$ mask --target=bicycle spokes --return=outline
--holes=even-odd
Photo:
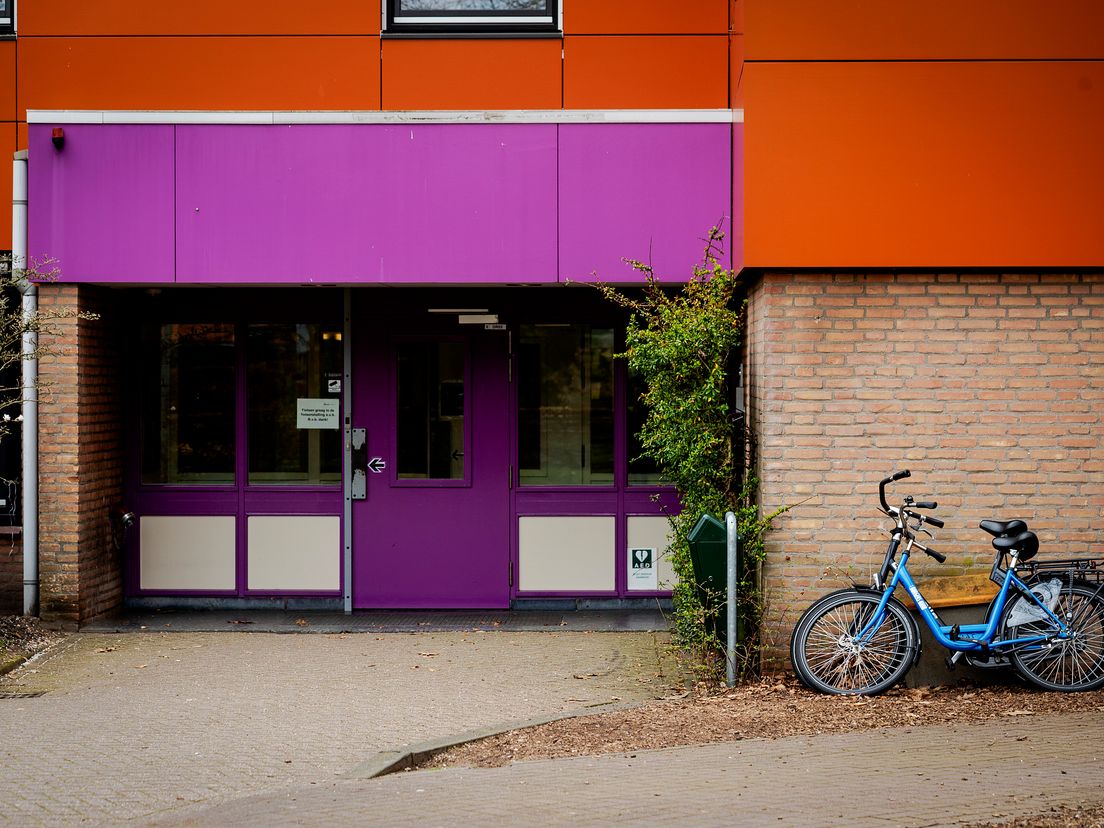
[[[1065,589],[1054,611],[1069,631],[1058,635],[1052,623],[1040,621],[1018,627],[1015,634],[1019,639],[1034,636],[1046,637],[1039,643],[1025,646],[1012,653],[1014,660],[1026,678],[1049,689],[1080,689],[1095,686],[1104,676],[1104,605],[1077,587]]]

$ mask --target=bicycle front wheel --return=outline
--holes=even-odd
[[[1008,624],[1014,607],[1025,598],[1009,601],[1002,616],[1001,629],[1003,639],[1024,639],[1040,635],[1048,640],[1011,649],[1009,656],[1017,672],[1027,681],[1043,689],[1053,691],[1086,691],[1104,687],[1104,598],[1096,588],[1084,583],[1074,582],[1063,585],[1053,613],[1067,625],[1070,634],[1065,638],[1057,638],[1057,624],[1048,618],[1031,619],[1015,625]]]
[[[808,687],[823,693],[875,695],[892,688],[913,665],[919,652],[919,630],[904,605],[892,597],[886,606],[884,617],[876,629],[866,630],[876,613],[881,596],[877,593],[847,588],[824,597],[807,609],[795,626],[791,639],[791,661],[798,676]]]

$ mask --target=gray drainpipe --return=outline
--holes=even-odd
[[[37,392],[38,364],[36,355],[38,345],[36,332],[24,333],[22,344],[22,461],[24,597],[23,611],[25,615],[37,615],[39,607],[38,528],[38,425]],[[18,287],[22,295],[22,309],[25,319],[37,313],[38,286],[22,278],[27,266],[28,158],[27,150],[15,152],[13,166],[12,237],[12,274],[20,277]]]

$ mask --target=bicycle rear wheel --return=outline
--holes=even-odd
[[[1088,691],[1104,686],[1104,598],[1094,586],[1078,582],[1064,584],[1053,611],[1070,629],[1070,637],[1011,650],[1009,656],[1017,672],[1027,681],[1043,689],[1053,691]],[[1021,597],[1008,603],[1002,616],[1001,627],[1003,639],[1057,635],[1057,624],[1048,618],[1028,621],[1014,626],[1007,624],[1016,604],[1027,599]]]
[[[881,595],[852,588],[826,595],[805,611],[792,632],[790,652],[791,660],[798,677],[809,687],[822,693],[876,695],[893,687],[913,665],[919,652],[919,631],[912,617],[900,602],[891,598],[885,609],[885,616],[880,625],[861,641],[857,638],[875,615]]]

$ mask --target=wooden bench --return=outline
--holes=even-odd
[[[989,579],[989,571],[958,575],[926,578],[917,580],[918,586],[931,607],[936,608],[979,605],[988,604],[996,595],[999,587]],[[897,594],[909,608],[915,609],[914,603],[906,591],[900,590]]]

